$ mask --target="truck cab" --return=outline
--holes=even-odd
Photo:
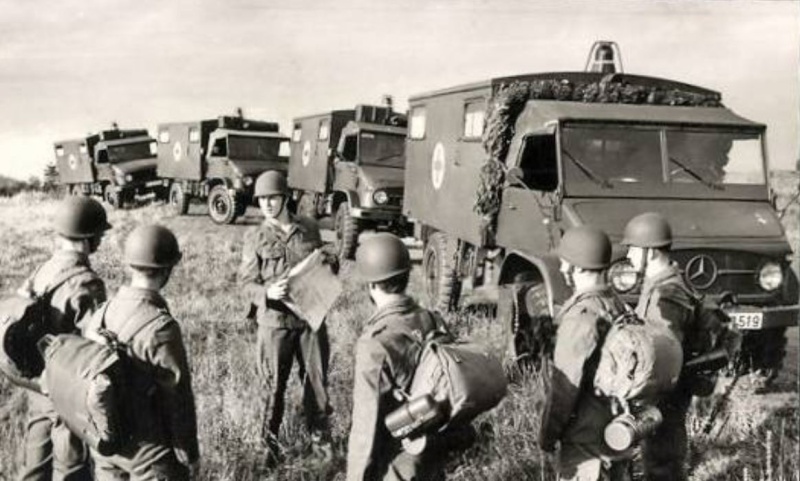
[[[99,195],[111,205],[115,207],[122,207],[131,203],[137,198],[159,196],[164,184],[156,177],[156,152],[155,139],[149,136],[147,130],[138,129],[130,130],[121,130],[116,127],[84,138],[55,142],[56,164],[61,183],[65,184],[71,193],[85,195]]]
[[[337,111],[296,119],[289,170],[289,184],[298,199],[301,213],[313,217],[333,216],[338,251],[341,258],[352,258],[357,246],[358,235],[364,230],[377,229],[402,232],[405,227],[401,211],[403,194],[405,158],[404,153],[406,136],[405,117],[392,111],[391,107],[383,107],[360,105],[354,110]]]
[[[210,216],[214,222],[221,224],[232,223],[245,212],[246,207],[252,203],[254,183],[259,174],[268,170],[286,171],[286,157],[280,155],[281,145],[289,139],[279,133],[277,123],[251,120],[238,117],[221,116],[217,119],[190,122],[159,124],[158,163],[159,176],[171,179],[169,202],[178,215],[185,214],[192,199],[200,199],[207,202]]]
[[[786,327],[798,325],[798,280],[790,265],[791,248],[772,202],[764,125],[745,119],[724,106],[718,92],[673,80],[603,71],[545,73],[503,78],[412,97],[404,212],[416,221],[415,233],[424,243],[423,266],[429,304],[442,310],[458,307],[462,287],[479,288],[497,285],[498,319],[506,327],[513,356],[540,356],[546,350],[555,312],[571,293],[559,272],[559,261],[554,252],[565,229],[588,223],[607,231],[614,245],[614,262],[609,272],[611,285],[629,304],[637,301],[640,287],[626,260],[626,250],[619,245],[626,222],[638,214],[651,211],[662,213],[672,225],[674,240],[671,256],[682,268],[687,283],[701,296],[723,303],[734,326],[744,332],[744,356],[754,369],[775,371],[782,362]],[[468,132],[480,133],[480,143],[470,145]]]

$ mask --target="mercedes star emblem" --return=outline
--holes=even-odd
[[[686,278],[689,283],[696,288],[701,289],[707,288],[713,284],[717,278],[718,274],[717,266],[711,257],[702,253],[690,259],[686,266]]]

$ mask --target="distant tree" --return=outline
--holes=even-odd
[[[58,186],[58,172],[55,163],[50,163],[46,164],[43,174],[43,182],[42,186],[43,190],[48,192],[55,191]]]
[[[42,181],[37,176],[33,175],[31,176],[30,176],[27,182],[27,189],[30,190],[34,191],[38,191],[42,190]]]

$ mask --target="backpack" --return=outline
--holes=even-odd
[[[40,392],[40,387],[35,379],[40,375],[45,364],[37,347],[37,342],[46,334],[52,332],[50,303],[56,290],[73,278],[90,271],[86,266],[79,266],[67,270],[57,277],[44,293],[37,295],[31,292],[27,295],[18,292],[0,300],[0,371],[14,384]]]
[[[489,352],[487,348],[477,343],[457,341],[445,330],[437,329],[428,334],[423,342],[417,365],[408,389],[401,394],[410,401],[429,395],[441,410],[443,419],[438,426],[429,426],[429,430],[445,431],[448,427],[466,425],[480,414],[493,408],[504,398],[507,392],[507,380],[501,362]],[[438,325],[443,326],[441,320]]]
[[[121,405],[127,397],[127,375],[131,367],[127,344],[143,329],[159,319],[163,315],[130,320],[118,335],[105,329],[105,317],[109,304],[107,303],[93,315],[98,317],[100,328],[97,332],[100,342],[91,338],[68,334],[46,336],[40,343],[45,363],[42,379],[42,384],[59,416],[71,430],[91,447],[104,456],[115,454],[127,441],[129,431],[121,414]]]
[[[643,322],[626,303],[625,311],[611,321],[611,326],[604,339],[594,380],[594,388],[602,395],[616,399],[622,402],[637,401],[651,402],[674,389],[678,382],[683,364],[683,351],[680,341],[669,328]],[[610,315],[606,312],[604,317],[608,319]]]

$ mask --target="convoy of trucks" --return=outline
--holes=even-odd
[[[786,328],[798,325],[798,279],[788,263],[792,251],[776,212],[769,184],[764,125],[745,119],[723,105],[719,92],[673,80],[622,73],[615,43],[597,42],[583,71],[539,73],[499,78],[411,96],[407,114],[396,114],[391,105],[359,107],[295,119],[290,140],[279,133],[278,124],[231,117],[188,123],[160,124],[155,141],[143,130],[111,130],[79,140],[56,143],[56,158],[61,181],[74,193],[101,195],[113,205],[123,206],[135,195],[148,193],[168,201],[179,215],[185,213],[191,198],[205,199],[214,222],[233,223],[251,201],[255,176],[268,169],[285,170],[301,213],[314,217],[333,216],[340,257],[351,258],[362,230],[384,228],[404,235],[412,225],[414,237],[422,243],[423,290],[429,306],[444,312],[462,307],[466,291],[482,292],[497,301],[497,319],[507,331],[509,350],[517,359],[545,355],[555,312],[570,293],[559,272],[559,262],[554,253],[563,232],[572,225],[591,224],[606,230],[614,243],[614,262],[609,273],[612,286],[627,302],[635,303],[641,285],[630,271],[619,243],[626,221],[638,214],[654,210],[666,216],[674,230],[673,254],[688,283],[703,297],[722,303],[734,326],[743,331],[745,359],[753,369],[775,372],[782,363]],[[291,157],[280,157],[280,143],[290,141]]]

